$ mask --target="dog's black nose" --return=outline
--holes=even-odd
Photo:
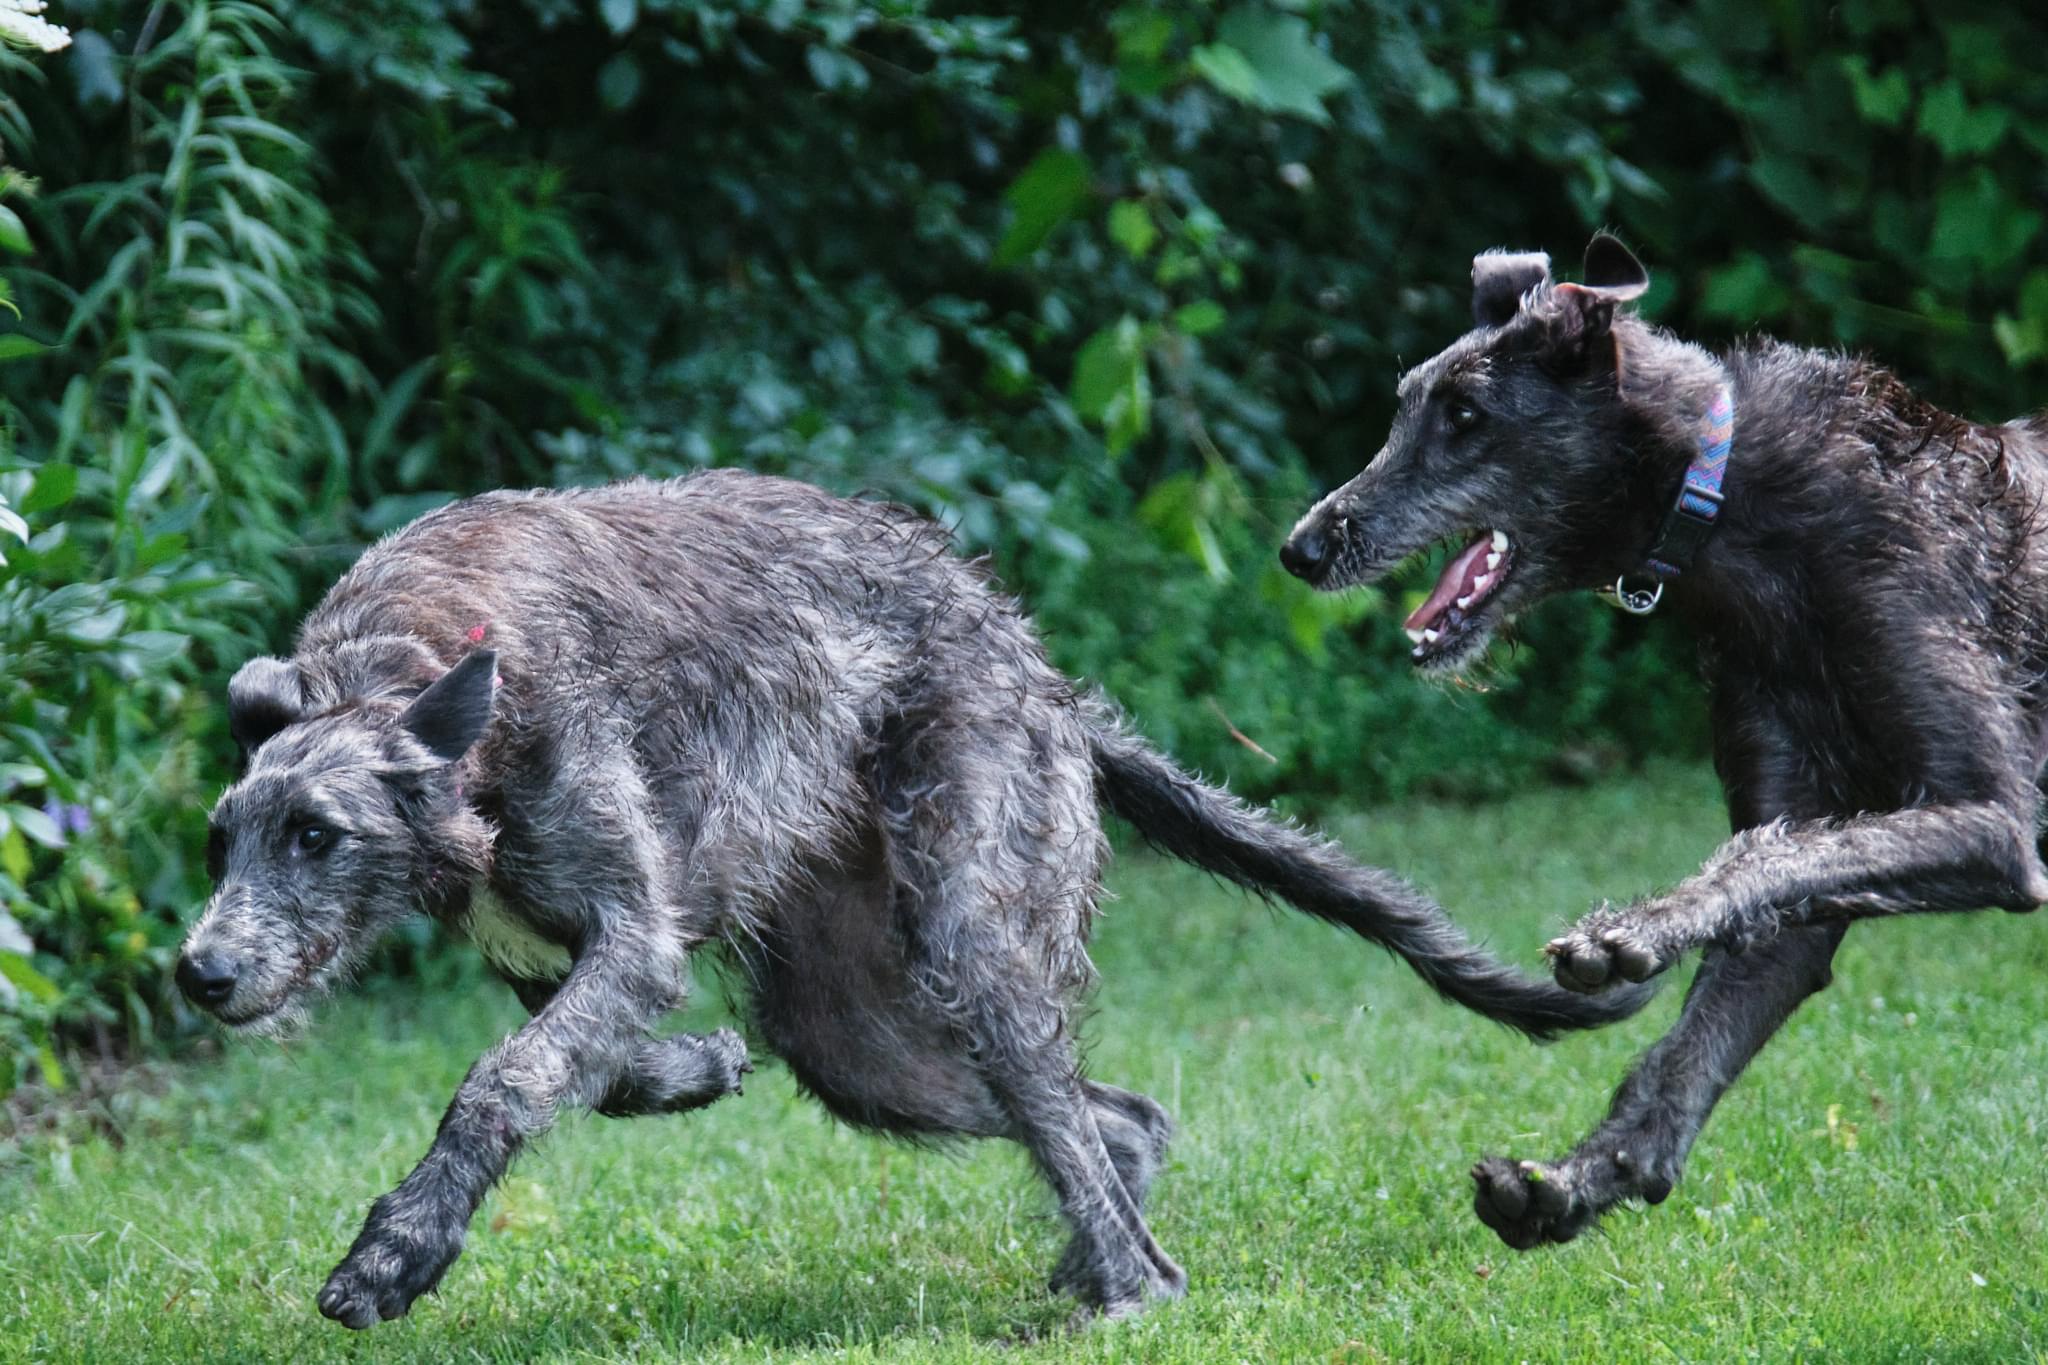
[[[1298,530],[1284,542],[1279,552],[1280,561],[1287,571],[1305,580],[1313,581],[1325,567],[1330,551],[1330,541],[1319,529]]]
[[[196,1004],[211,1007],[224,1003],[234,990],[238,974],[237,964],[217,953],[203,952],[196,955],[181,956],[175,970],[176,981],[183,993]]]

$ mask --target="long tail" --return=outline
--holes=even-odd
[[[1539,1039],[1620,1020],[1638,1011],[1654,992],[1653,986],[1631,986],[1593,996],[1576,994],[1503,965],[1470,942],[1437,904],[1394,874],[1354,863],[1337,848],[1190,776],[1119,725],[1104,703],[1092,727],[1091,746],[1099,795],[1107,806],[1157,848],[1264,896],[1281,898],[1308,913],[1345,928],[1399,956],[1443,997]]]

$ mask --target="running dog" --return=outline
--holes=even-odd
[[[1440,674],[1474,664],[1499,622],[1555,593],[1597,588],[1637,613],[1667,601],[1698,637],[1711,699],[1715,755],[1735,834],[1698,874],[1668,893],[1590,915],[1547,948],[1559,982],[1589,993],[1652,977],[1695,946],[1708,949],[1677,1024],[1623,1083],[1603,1124],[1554,1163],[1487,1158],[1475,1167],[1477,1215],[1515,1249],[1570,1240],[1624,1198],[1665,1199],[1715,1102],[1802,1001],[1829,982],[1831,961],[1852,919],[1991,907],[2030,912],[2048,896],[2036,832],[2048,738],[2048,415],[1988,426],[1938,411],[1877,364],[1764,341],[1714,356],[1623,311],[1648,285],[1642,265],[1605,233],[1587,249],[1583,283],[1553,283],[1545,255],[1488,253],[1474,260],[1473,330],[1401,378],[1390,439],[1363,471],[1303,517],[1281,552],[1287,568],[1330,591],[1368,582],[1445,536],[1458,550],[1407,624],[1415,667]]]
[[[1626,1015],[1644,993],[1595,1000],[1507,970],[1477,951],[1412,887],[1186,776],[1050,667],[1028,622],[931,524],[899,508],[840,499],[795,482],[719,472],[594,490],[491,494],[433,512],[367,552],[305,621],[294,657],[251,661],[229,683],[229,719],[247,766],[210,816],[214,896],[183,947],[177,977],[191,998],[238,1032],[278,1032],[360,962],[383,930],[419,909],[467,934],[532,1011],[532,1020],[475,1063],[417,1169],[382,1199],[318,1298],[323,1313],[357,1329],[400,1315],[451,1266],[484,1193],[565,1104],[622,1116],[682,1112],[738,1091],[748,1052],[734,1033],[653,1037],[652,1027],[683,1000],[689,955],[709,945],[737,959],[755,1034],[831,1112],[858,1126],[911,1137],[1004,1136],[1023,1143],[1052,1187],[1073,1233],[1053,1282],[1112,1317],[1183,1291],[1186,1277],[1147,1231],[1141,1208],[1172,1126],[1155,1101],[1084,1076],[1073,1013],[1093,974],[1085,948],[1105,854],[1099,803],[1168,852],[1353,931],[1401,956],[1444,996],[1537,1036]]]

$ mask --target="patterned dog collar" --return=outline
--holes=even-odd
[[[1724,500],[1723,487],[1732,441],[1734,414],[1732,390],[1725,381],[1719,385],[1697,438],[1697,451],[1685,473],[1677,497],[1644,560],[1647,573],[1655,581],[1648,587],[1630,587],[1627,574],[1602,593],[1623,610],[1645,616],[1659,604],[1665,582],[1688,570],[1713,529]]]

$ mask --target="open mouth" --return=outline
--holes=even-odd
[[[1500,591],[1514,570],[1514,547],[1506,534],[1496,529],[1479,532],[1447,565],[1426,600],[1409,615],[1403,625],[1412,643],[1411,660],[1420,665],[1451,655],[1461,640],[1473,633],[1485,605]]]

